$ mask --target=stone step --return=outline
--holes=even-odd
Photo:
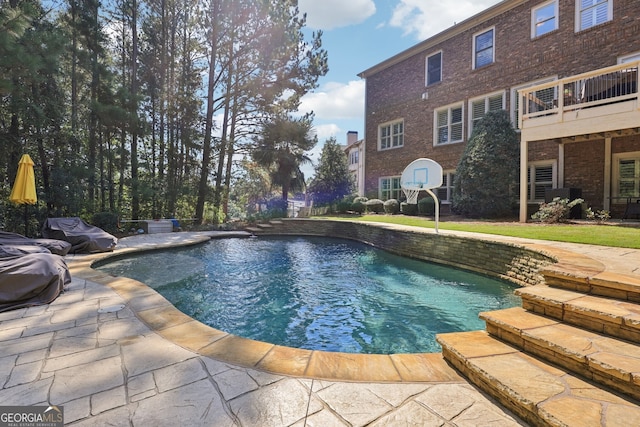
[[[273,225],[268,223],[260,223],[256,224],[256,226],[261,229],[269,229],[273,228]]]
[[[249,232],[253,234],[262,232],[263,230],[262,228],[254,227],[245,227],[245,231]]]
[[[640,401],[640,345],[606,336],[562,323],[560,321],[529,312],[519,307],[483,313],[479,317],[486,322],[487,333],[528,353],[560,366],[587,379],[625,394]]]
[[[553,318],[575,326],[634,342],[640,343],[640,305],[627,301],[623,301],[542,285],[515,289],[515,293],[522,298],[522,307],[527,310]]]
[[[270,220],[269,223],[273,225],[282,225],[285,223],[281,220]]]
[[[437,335],[437,340],[443,348],[443,357],[478,387],[492,396],[515,414],[532,426],[589,426],[640,425],[640,407],[636,401],[603,389],[565,370],[546,363],[517,349],[491,336],[485,331],[442,334]]]
[[[607,272],[601,272],[594,276],[567,273],[561,266],[555,265],[550,265],[541,271],[547,285],[594,295],[609,297],[627,301],[640,302],[640,278]]]

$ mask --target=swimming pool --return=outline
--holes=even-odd
[[[163,295],[183,312],[210,326],[239,336],[286,346],[317,350],[385,354],[441,351],[435,340],[436,333],[483,329],[485,324],[478,318],[478,312],[520,305],[520,299],[513,294],[514,285],[472,273],[397,256],[358,242],[342,239],[318,237],[261,237],[256,239],[238,238],[219,239],[194,247],[148,253],[117,260],[101,266],[100,270],[116,275],[130,277],[147,284]]]

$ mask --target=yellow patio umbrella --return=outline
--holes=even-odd
[[[28,232],[28,224],[27,205],[32,205],[37,203],[37,197],[35,184],[34,163],[28,154],[24,154],[20,159],[15,181],[9,198],[11,202],[22,205],[25,205],[25,237]]]

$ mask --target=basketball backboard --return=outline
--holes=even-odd
[[[443,180],[443,171],[441,165],[430,159],[424,158],[420,158],[411,162],[404,170],[401,176],[401,187],[404,188],[416,190],[424,190],[436,188],[442,186]]]

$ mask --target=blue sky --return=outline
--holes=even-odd
[[[307,27],[311,30],[321,29],[323,33],[323,47],[328,51],[329,73],[319,80],[319,86],[314,92],[303,97],[300,112],[315,111],[314,124],[319,143],[310,156],[316,164],[323,145],[328,138],[335,137],[338,143],[345,145],[347,131],[357,131],[359,139],[364,138],[364,81],[358,77],[359,73],[473,15],[499,2],[499,0],[299,0],[299,10],[307,14]],[[304,171],[307,178],[313,175],[312,167],[304,167]]]

